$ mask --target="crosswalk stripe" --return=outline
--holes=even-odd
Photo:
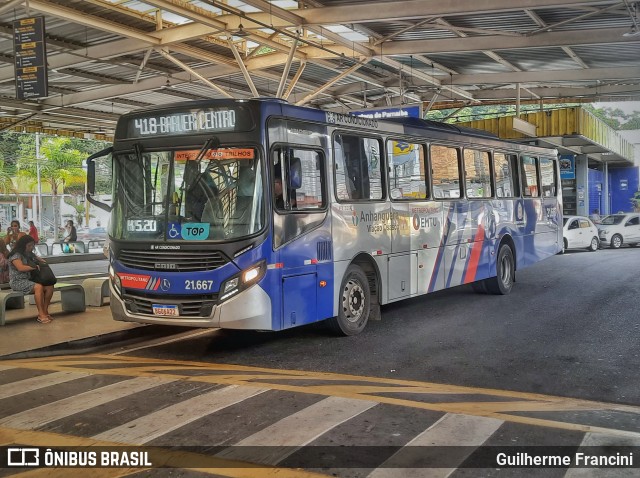
[[[406,446],[444,446],[467,447],[480,446],[505,422],[497,419],[458,414],[447,414],[408,443]],[[423,478],[444,478],[450,475],[457,468],[385,468],[383,463],[382,467],[378,468],[368,475],[368,478],[403,478],[407,476]],[[400,456],[404,451],[400,450],[387,461],[392,462]],[[460,455],[460,464],[474,450],[470,448],[466,456]],[[403,466],[411,465],[403,461]]]
[[[377,402],[336,397],[329,397],[287,417],[264,429],[240,441],[233,446],[216,455],[224,458],[268,465],[275,465],[294,452],[297,448],[302,447],[333,428],[375,406]],[[260,451],[259,446],[266,446],[264,452]]]
[[[624,437],[620,437],[597,433],[586,433],[580,445],[582,447],[588,447],[592,446],[599,447],[622,447],[626,446],[631,447],[640,447],[640,438]],[[598,468],[598,477],[607,478],[627,478],[637,478],[639,469],[631,467],[629,468]],[[589,478],[593,476],[594,468],[569,468],[563,478]],[[584,453],[589,453],[585,449]]]
[[[0,424],[4,426],[19,429],[34,429],[49,423],[115,400],[173,381],[154,377],[140,377],[112,384],[50,403],[6,417],[0,420]]]
[[[0,399],[8,398],[13,396],[69,381],[88,376],[91,372],[55,372],[49,374],[30,378],[2,385],[0,385]]]
[[[267,389],[245,386],[241,387],[233,385],[194,397],[152,413],[96,435],[92,438],[100,440],[120,442],[130,444],[143,444],[181,427],[198,419],[222,409],[235,404],[266,391]]]

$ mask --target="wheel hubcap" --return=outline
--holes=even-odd
[[[621,244],[621,239],[619,237],[615,237],[613,240],[614,244],[615,247],[619,247]]]
[[[503,284],[508,288],[511,284],[512,279],[511,262],[510,257],[506,255],[502,258],[501,265],[501,279]]]
[[[342,302],[344,315],[347,320],[351,322],[357,322],[361,317],[364,312],[365,300],[365,295],[363,289],[358,281],[351,279],[347,283],[343,292]]]

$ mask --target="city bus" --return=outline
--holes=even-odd
[[[277,99],[191,101],[125,113],[117,123],[113,146],[88,158],[88,200],[112,213],[109,226],[111,308],[115,320],[155,324],[277,331],[324,320],[339,335],[359,334],[369,321],[381,318],[381,305],[468,283],[480,293],[510,294],[517,271],[562,251],[562,203],[557,151],[521,143],[504,141],[482,131],[418,119],[379,120],[296,106]],[[94,190],[107,174],[112,174],[111,204],[99,201]]]

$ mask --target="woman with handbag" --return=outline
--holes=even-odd
[[[23,293],[25,295],[34,293],[38,315],[37,321],[43,324],[47,324],[51,322],[52,318],[48,311],[49,306],[54,290],[53,285],[44,285],[33,280],[32,276],[32,272],[39,271],[41,265],[47,268],[46,262],[34,254],[35,240],[30,236],[26,235],[18,239],[8,258],[9,262],[10,276],[10,285],[12,290]]]

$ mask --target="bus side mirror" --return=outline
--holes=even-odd
[[[88,157],[86,161],[87,165],[87,192],[86,196],[88,201],[92,204],[108,212],[111,212],[111,206],[92,198],[95,193],[96,166],[94,160],[101,157],[112,154],[113,148],[109,147]]]

